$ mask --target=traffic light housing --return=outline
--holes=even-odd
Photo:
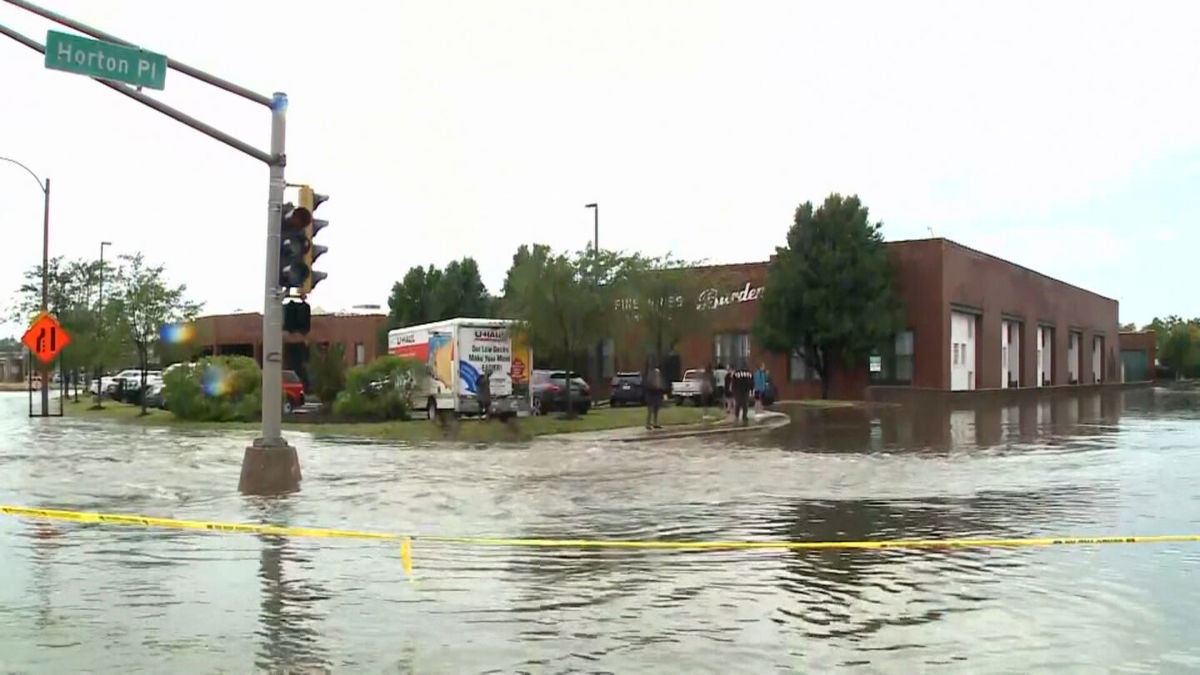
[[[311,309],[307,302],[300,300],[293,300],[283,304],[283,330],[286,332],[300,334],[309,334],[311,327]]]
[[[315,192],[308,185],[299,187],[299,207],[296,211],[302,211],[305,246],[303,254],[303,261],[307,271],[306,278],[299,286],[299,293],[301,297],[307,296],[317,284],[328,276],[325,272],[316,271],[313,267],[314,262],[329,249],[324,246],[314,244],[313,241],[317,233],[328,225],[328,221],[314,218],[315,211],[330,197]]]
[[[306,258],[309,245],[306,233],[306,227],[311,218],[311,213],[301,208],[296,208],[291,202],[283,205],[281,213],[279,271],[279,286],[285,289],[302,287],[307,282],[310,270]]]

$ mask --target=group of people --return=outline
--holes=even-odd
[[[774,402],[774,386],[765,365],[761,363],[757,370],[751,371],[743,364],[739,369],[730,369],[722,365],[706,368],[701,399],[706,402],[716,399],[721,401],[727,414],[732,413],[735,421],[745,424],[749,424],[749,408],[752,400],[758,411]],[[661,370],[656,367],[647,367],[643,374],[642,386],[647,406],[646,429],[660,429],[658,415],[665,395],[670,392]]]
[[[744,364],[736,369],[729,369],[719,365],[716,369],[708,370],[715,375],[723,372],[723,386],[718,392],[728,414],[732,412],[734,419],[744,424],[749,424],[749,408],[752,400],[758,412],[774,402],[774,387],[764,363],[757,370],[751,371]]]

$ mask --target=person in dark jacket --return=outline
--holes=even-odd
[[[732,385],[735,408],[734,420],[748,425],[748,412],[752,393],[754,386],[754,373],[743,364],[732,374]]]
[[[490,379],[487,373],[480,373],[476,382],[476,394],[480,409],[480,413],[486,420],[489,416],[491,404]]]
[[[643,387],[647,408],[646,429],[662,429],[658,421],[658,416],[665,391],[664,379],[658,367],[648,367],[643,376]]]

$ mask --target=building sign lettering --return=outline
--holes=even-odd
[[[718,309],[727,305],[758,301],[765,290],[765,286],[753,286],[750,282],[746,282],[740,289],[729,292],[723,292],[715,288],[709,288],[702,291],[697,298],[697,309],[704,311]],[[620,311],[632,312],[638,310],[638,298],[622,298],[615,301],[615,308]],[[682,307],[684,303],[684,297],[677,295],[664,301],[664,304],[669,304],[671,308]]]

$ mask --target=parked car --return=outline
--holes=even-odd
[[[110,380],[104,390],[106,396],[115,400],[133,403],[140,401],[141,378],[142,374],[140,369],[127,369],[120,372]],[[162,371],[156,370],[146,370],[146,385],[162,384]]]
[[[714,392],[704,393],[704,382],[707,375],[706,371],[699,369],[690,369],[684,372],[683,380],[672,383],[671,388],[671,396],[678,405],[687,402],[706,405],[711,404]]]
[[[567,403],[567,375],[566,371],[541,370],[533,370],[531,383],[534,414],[540,414],[553,411],[565,411]],[[590,386],[576,373],[571,373],[570,383],[571,401],[572,407],[581,414],[586,414],[592,406]]]
[[[305,394],[303,382],[295,372],[290,370],[283,370],[283,391],[285,396],[284,409],[285,414],[289,414],[303,407],[305,400]]]
[[[167,409],[168,405],[164,395],[164,385],[161,381],[156,383],[148,383],[144,394],[146,406],[154,408]]]
[[[612,380],[612,390],[610,396],[610,407],[616,407],[626,405],[637,405],[644,404],[645,400],[641,373],[633,372],[617,373]]]

